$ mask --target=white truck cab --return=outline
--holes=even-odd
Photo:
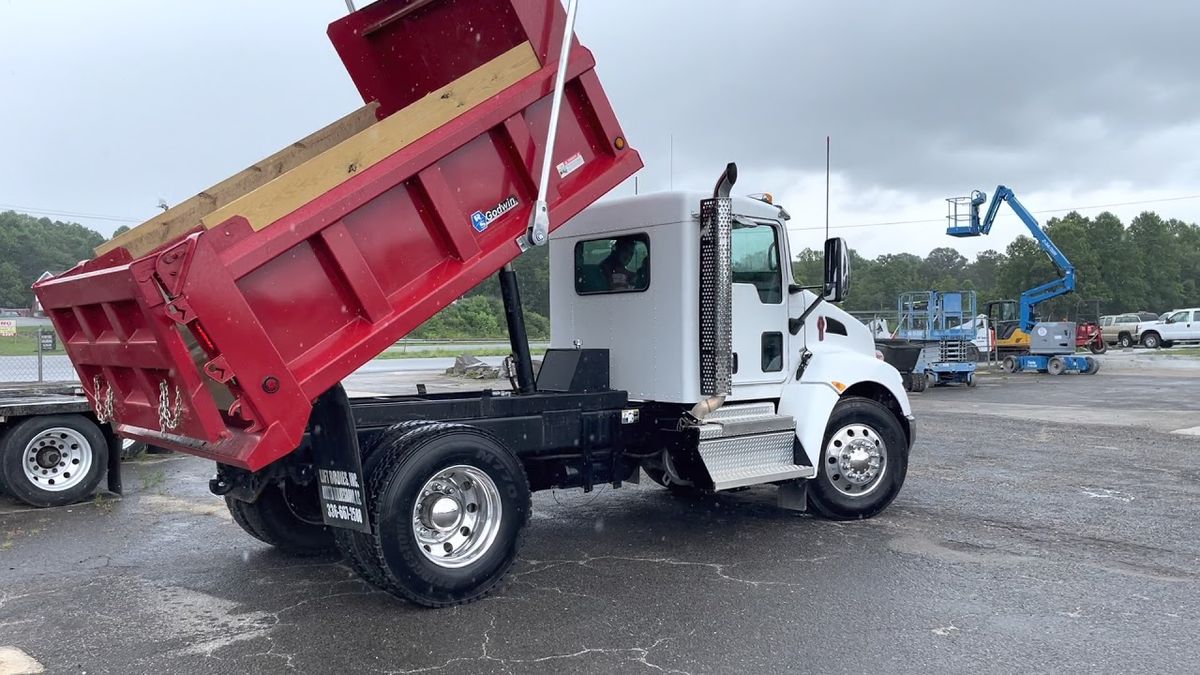
[[[1138,323],[1137,328],[1137,337],[1143,346],[1149,348],[1169,347],[1178,342],[1191,342],[1200,341],[1200,308],[1189,308],[1173,310],[1165,314],[1161,321]]]
[[[663,417],[663,435],[646,438],[644,469],[654,480],[674,488],[726,489],[761,483],[781,483],[783,500],[803,495],[825,515],[862,518],[882,510],[902,485],[914,431],[911,411],[899,372],[878,358],[869,328],[825,298],[838,293],[827,285],[805,288],[792,274],[786,210],[765,201],[746,197],[728,198],[729,382],[721,391],[705,355],[720,351],[721,317],[706,315],[706,297],[721,290],[721,269],[707,269],[702,232],[705,227],[705,194],[670,192],[613,200],[593,206],[554,232],[550,237],[551,348],[583,347],[609,349],[611,385],[642,405],[641,412]],[[840,239],[827,247],[827,275],[845,272],[844,249]],[[681,415],[696,422],[695,447],[669,434],[688,425],[673,421]]]

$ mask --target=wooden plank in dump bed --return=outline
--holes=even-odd
[[[475,70],[432,92],[392,115],[355,133],[291,169],[187,220],[175,219],[169,229],[161,226],[126,243],[119,241],[132,231],[96,250],[100,254],[123,245],[135,259],[201,225],[210,230],[233,216],[243,216],[255,231],[260,230],[352,177],[491,98],[539,69],[540,64],[530,43],[524,42]]]
[[[99,256],[118,248],[126,248],[135,259],[180,237],[200,224],[203,217],[254,190],[376,123],[377,103],[372,102],[200,193],[171,208],[152,219],[98,246],[94,252]]]

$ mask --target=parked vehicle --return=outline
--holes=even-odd
[[[0,389],[0,491],[31,506],[46,507],[68,505],[90,496],[106,476],[108,489],[118,494],[121,490],[120,467],[123,445],[133,445],[116,437],[110,425],[98,421],[89,400],[77,383],[39,383],[24,385],[6,385]]]
[[[885,510],[903,486],[915,424],[898,371],[877,357],[869,329],[836,306],[849,290],[849,251],[841,238],[825,241],[824,280],[806,287],[791,275],[786,210],[765,200],[730,196],[738,168],[728,165],[710,195],[672,193],[615,200],[579,213],[640,168],[595,76],[591,54],[571,38],[570,20],[556,0],[441,0],[438,12],[415,11],[410,0],[380,0],[334,23],[328,32],[369,106],[378,103],[380,121],[308,159],[247,195],[207,191],[195,209],[225,204],[214,212],[138,226],[95,259],[35,286],[96,409],[124,435],[218,462],[210,490],[225,498],[234,519],[247,533],[286,552],[311,553],[338,549],[368,583],[419,604],[438,608],[477,600],[492,591],[515,562],[532,507],[531,490],[620,486],[644,473],[673,492],[718,491],[759,484],[778,486],[779,504],[836,519],[868,518]],[[491,274],[498,274],[514,359],[514,390],[403,395],[350,401],[339,381]],[[535,380],[512,260],[530,246],[550,245],[551,343]],[[461,25],[492,25],[486,42]]]
[[[1182,342],[1200,342],[1200,308],[1178,309],[1167,313],[1166,318],[1160,321],[1138,323],[1138,338],[1144,347],[1152,349],[1163,347],[1169,347]]]
[[[1137,344],[1139,324],[1147,320],[1135,313],[1115,315],[1108,315],[1100,317],[1100,325],[1104,341],[1110,345],[1116,345],[1122,348],[1129,348]]]

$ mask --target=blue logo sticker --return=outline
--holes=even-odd
[[[515,196],[509,196],[508,198],[493,208],[486,211],[476,211],[471,216],[471,225],[478,232],[484,232],[491,223],[518,206],[519,202]]]

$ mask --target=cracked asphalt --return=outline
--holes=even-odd
[[[1200,373],[1102,374],[1093,377],[983,376],[978,388],[936,389],[913,397],[920,431],[905,490],[887,512],[867,522],[833,523],[777,509],[769,487],[699,499],[679,499],[647,482],[627,489],[539,494],[521,558],[505,589],[482,602],[449,610],[422,610],[368,588],[336,559],[286,559],[242,533],[205,486],[211,465],[191,457],[157,457],[127,465],[127,494],[60,509],[30,510],[0,500],[0,647],[16,646],[54,673],[499,672],[525,673],[756,672],[1181,672],[1196,667],[1200,618],[1200,436],[1170,432],[1200,425]]]

